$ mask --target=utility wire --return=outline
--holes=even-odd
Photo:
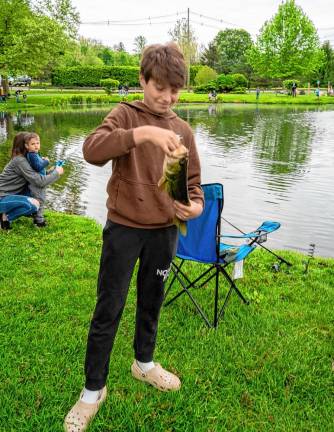
[[[221,27],[215,26],[201,22],[193,20],[191,20],[191,24],[193,23],[198,24],[205,27],[212,28],[216,29],[221,30]]]
[[[239,25],[225,21],[221,19],[216,18],[207,16],[202,14],[197,13],[190,10],[190,13],[197,16],[217,22],[226,24],[234,26],[239,27]]]
[[[206,15],[200,14],[196,12],[190,11],[191,14],[196,15],[203,18],[217,22],[227,25],[239,28],[243,28],[244,27],[239,24],[237,24],[226,21],[222,19],[217,18],[208,16]],[[250,27],[254,29],[256,28],[254,27]]]
[[[90,25],[101,24],[125,24],[139,22],[144,20],[146,25],[148,23],[146,22],[151,22],[152,20],[164,18],[186,14],[186,11],[177,12],[179,11],[176,12],[172,14],[171,14],[156,16],[152,17],[150,16],[143,18],[134,19],[114,20],[109,20],[90,22],[81,22],[79,23],[84,25],[86,24]]]
[[[156,25],[165,24],[175,24],[175,21],[171,21],[153,22],[149,22],[151,21],[140,23],[117,23],[110,21],[103,21],[99,22],[83,23],[81,24],[90,25],[98,25],[117,26],[144,26]]]
[[[80,25],[102,25],[123,27],[134,26],[148,26],[159,25],[176,24],[175,20],[173,21],[155,21],[165,18],[175,17],[183,20],[187,20],[187,17],[181,15],[185,15],[188,13],[206,20],[212,21],[221,24],[220,26],[209,24],[203,21],[191,20],[191,24],[196,24],[202,27],[215,29],[221,31],[223,26],[230,26],[242,28],[242,26],[217,18],[209,16],[193,11],[189,9],[189,11],[177,11],[171,14],[169,14],[143,18],[132,19],[122,20],[109,20],[89,22],[81,22]],[[334,35],[333,33],[318,37],[323,41],[328,40],[333,43],[332,39]],[[328,27],[326,28],[322,28],[316,29],[319,31],[329,31],[334,30],[334,27]],[[190,24],[189,17],[188,19]]]

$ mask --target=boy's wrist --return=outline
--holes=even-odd
[[[137,145],[149,140],[149,132],[148,128],[151,126],[141,126],[133,129],[133,137],[136,145]]]

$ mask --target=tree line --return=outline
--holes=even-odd
[[[313,23],[293,0],[287,0],[278,6],[278,11],[272,18],[264,23],[255,41],[245,29],[226,29],[219,31],[213,40],[204,48],[200,47],[193,27],[188,28],[185,20],[178,20],[175,25],[169,32],[170,39],[176,41],[192,65],[202,65],[207,67],[199,83],[205,83],[206,74],[210,80],[217,74],[242,74],[255,85],[271,85],[287,79],[295,79],[301,82],[320,82],[324,85],[334,82],[334,52],[329,40],[322,44]],[[127,52],[122,42],[118,42],[111,47],[106,46],[98,41],[78,36],[79,14],[69,0],[0,0],[0,75],[6,79],[7,75],[26,74],[42,80],[48,80],[54,70],[64,67],[89,66],[138,66],[142,52],[146,44],[145,36],[140,35],[135,38],[132,53]]]

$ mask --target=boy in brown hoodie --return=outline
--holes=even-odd
[[[64,425],[67,432],[83,432],[97,412],[106,395],[106,385],[111,351],[125,303],[132,274],[138,259],[139,263],[137,282],[137,307],[134,346],[135,359],[131,367],[132,377],[146,382],[163,391],[178,390],[181,385],[179,378],[153,361],[160,309],[163,301],[164,286],[176,249],[177,229],[173,222],[176,216],[183,221],[197,217],[202,213],[204,200],[201,186],[200,163],[191,127],[169,108],[177,102],[180,89],[184,86],[186,71],[184,57],[176,44],[154,45],[145,48],[140,69],[140,82],[144,92],[144,100],[131,103],[123,102],[110,112],[103,122],[84,142],[83,151],[86,161],[95,165],[103,165],[112,159],[112,174],[107,186],[108,198],[107,202],[108,216],[103,232],[103,242],[98,281],[98,298],[88,337],[85,365],[86,383],[79,399],[66,416]],[[180,144],[179,136],[183,137],[183,143],[189,150],[188,185],[190,205],[186,206],[172,199],[158,188],[158,182],[161,177],[165,155],[170,155]]]

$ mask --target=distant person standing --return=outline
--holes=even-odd
[[[16,101],[18,103],[20,103],[20,94],[21,90],[17,90],[15,91]]]
[[[292,88],[292,96],[295,97],[296,97],[297,87],[296,83],[294,82],[293,81]]]
[[[260,95],[260,89],[258,86],[256,89],[256,100],[258,100]]]

